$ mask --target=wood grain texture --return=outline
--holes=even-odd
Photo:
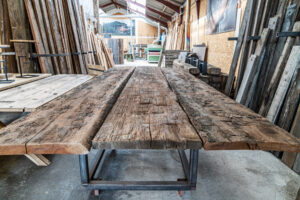
[[[14,122],[0,131],[0,155],[23,154],[84,154],[89,152],[91,140],[99,129],[109,111],[132,73],[135,68],[114,68],[105,73],[101,76],[93,79],[75,88],[67,93],[40,107],[25,117]]]
[[[32,112],[38,107],[48,102],[78,86],[91,79],[93,76],[85,75],[56,75],[47,78],[30,83],[17,87],[4,91],[0,92],[0,112]]]
[[[264,118],[224,95],[200,80],[185,72],[180,70],[163,69],[163,72],[170,86],[176,94],[178,99],[201,138],[203,142],[204,149],[209,150],[224,150],[245,149],[249,149],[253,150],[258,149],[263,150],[300,151],[300,141],[284,130],[272,124]]]
[[[176,97],[169,87],[159,67],[138,67],[135,71],[128,83],[122,92],[118,100],[102,126],[93,140],[93,148],[100,149],[196,149],[201,148],[202,143],[198,135],[190,123],[188,118],[178,103]]]

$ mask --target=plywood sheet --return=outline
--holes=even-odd
[[[65,93],[83,83],[92,78],[92,76],[86,75],[56,75],[50,77],[33,82],[13,88],[0,92],[0,112],[31,112],[40,106],[48,102]]]
[[[6,90],[11,88],[15,87],[32,82],[38,80],[51,76],[51,74],[23,74],[26,75],[34,75],[37,77],[27,78],[16,78],[21,74],[16,74],[18,73],[12,75],[14,76],[10,77],[9,76],[9,80],[14,80],[14,82],[10,83],[1,83],[0,86],[0,91]],[[3,78],[2,80],[4,80]]]

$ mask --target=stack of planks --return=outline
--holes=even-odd
[[[113,59],[115,64],[124,64],[124,43],[123,39],[118,39],[114,38],[116,39],[109,39],[107,40],[108,46],[112,51],[113,53]]]
[[[114,65],[111,59],[111,53],[104,41],[98,35],[92,37],[87,27],[83,9],[78,0],[67,0],[63,1],[55,0],[18,0],[14,1],[4,0],[0,2],[0,9],[1,13],[0,17],[1,27],[1,43],[11,45],[12,48],[7,51],[16,51],[16,56],[7,56],[6,59],[8,66],[8,71],[16,73],[19,71],[17,67],[18,56],[24,56],[29,54],[32,44],[25,42],[33,39],[35,42],[35,50],[39,56],[38,58],[39,66],[38,70],[34,68],[34,63],[28,58],[23,58],[20,60],[22,64],[22,70],[27,73],[38,72],[54,74],[88,74],[88,65],[102,65],[106,69],[110,68]],[[13,40],[22,40],[22,43],[15,43],[10,41]],[[101,59],[98,58],[101,54]]]
[[[169,29],[168,30],[168,34],[166,42],[166,50],[182,50],[184,49],[185,39],[184,34],[185,36],[185,26],[184,21],[183,23],[180,16],[175,23],[169,22],[168,25]]]
[[[248,0],[231,66],[230,72],[224,93],[234,96],[236,101],[250,108],[265,117],[271,122],[276,124],[295,135],[295,126],[300,123],[299,118],[299,109],[300,93],[297,84],[300,80],[300,54],[299,37],[280,36],[282,32],[300,32],[300,8],[300,1],[296,0]],[[300,166],[300,158],[296,161],[296,155],[291,156],[291,154],[275,152],[280,158],[283,154],[283,159],[291,168],[298,163]],[[259,40],[251,40],[250,36],[260,36]],[[287,162],[287,155],[290,156]],[[234,78],[237,73],[237,79]]]
[[[89,32],[90,40],[91,45],[94,52],[96,52],[94,55],[94,57],[95,65],[99,65],[105,69],[106,70],[113,67],[115,63],[114,62],[112,52],[110,48],[109,49],[107,45],[105,42],[103,37],[99,35],[94,34],[93,32]]]

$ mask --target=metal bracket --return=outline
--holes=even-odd
[[[238,39],[238,37],[228,37],[228,41],[237,41]]]
[[[0,60],[0,63],[3,63],[3,67],[0,66],[0,69],[4,69],[5,79],[6,80],[0,80],[0,84],[5,84],[14,82],[14,80],[9,80],[8,77],[7,70],[6,61],[4,60]]]
[[[261,36],[248,36],[247,41],[254,40],[255,41],[260,40]]]
[[[278,32],[276,35],[276,37],[299,37],[300,36],[300,32]]]

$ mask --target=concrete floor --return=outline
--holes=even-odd
[[[118,199],[131,200],[148,200],[146,199],[173,200],[181,199],[192,200],[249,200],[295,200],[297,192],[300,186],[300,177],[269,153],[261,151],[205,151],[201,150],[199,154],[198,181],[196,191],[186,191],[182,197],[178,196],[176,191],[105,191],[101,193],[100,197],[94,197],[92,192],[87,190],[80,185],[79,169],[78,162],[78,156],[72,155],[63,155],[47,156],[53,163],[47,167],[37,167],[23,156],[0,156],[0,199],[26,199],[35,200],[39,199],[48,200],[52,199],[56,200],[60,199],[73,200],[97,199],[110,200]],[[181,166],[179,157],[176,151],[138,151],[130,152],[125,150],[106,154],[104,167],[100,175],[103,179],[110,180],[175,180],[178,178],[183,178],[183,172]]]

